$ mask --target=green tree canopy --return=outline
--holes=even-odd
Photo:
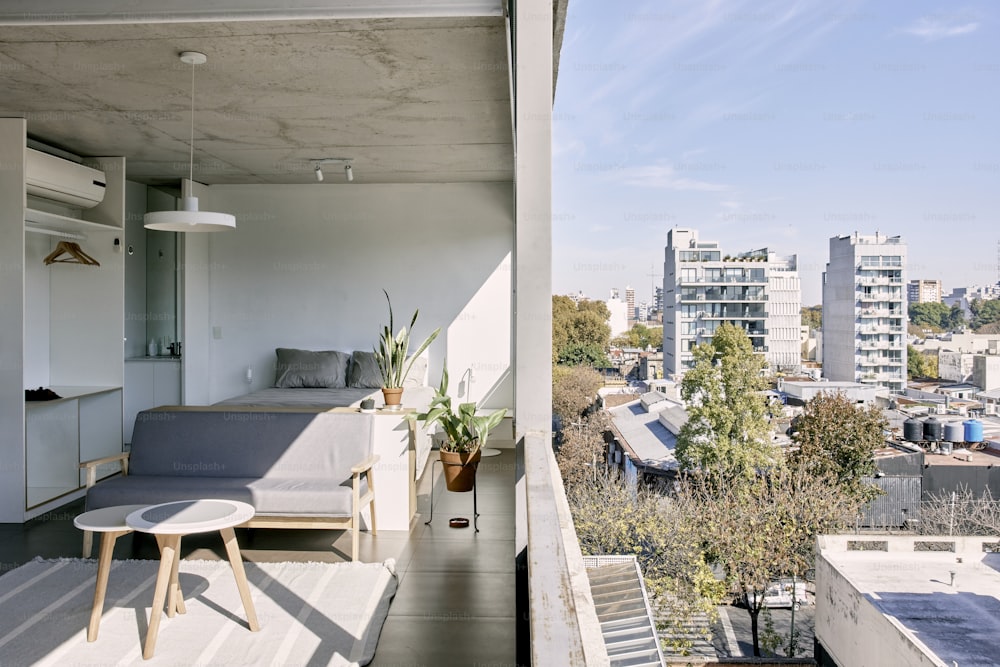
[[[987,300],[975,299],[968,305],[973,315],[971,323],[972,328],[976,330],[1000,320],[1000,300],[994,299]]]
[[[661,631],[673,649],[681,651],[690,647],[691,622],[696,614],[713,616],[726,590],[714,578],[701,554],[700,529],[677,504],[642,485],[633,489],[613,471],[602,471],[585,483],[568,486],[566,493],[581,551],[586,555],[635,555],[639,563]]]
[[[857,500],[839,491],[831,476],[816,476],[801,467],[775,467],[765,475],[759,474],[748,477],[730,470],[708,470],[683,479],[676,498],[683,514],[701,534],[706,561],[720,565],[724,570],[732,590],[745,604],[751,619],[754,656],[760,656],[758,617],[763,605],[763,594],[772,580],[793,575],[801,577],[813,564],[816,535],[842,528],[856,514],[859,506]]]
[[[662,349],[663,331],[663,327],[648,327],[641,323],[636,323],[631,329],[616,337],[610,342],[621,347],[627,347],[643,349],[650,347],[657,349]]]
[[[761,373],[767,364],[763,357],[753,352],[751,341],[742,328],[724,323],[716,331],[711,343],[698,345],[693,350],[695,365],[684,374],[681,383],[681,395],[687,407],[688,420],[678,433],[676,454],[683,470],[722,467],[739,470],[746,474],[777,463],[779,454],[770,442],[767,401],[761,392],[768,385]]]
[[[911,323],[924,328],[928,328],[934,331],[948,330],[951,328],[952,314],[951,309],[943,303],[937,302],[923,302],[910,304],[908,308],[908,315]]]
[[[924,353],[918,350],[913,345],[907,345],[907,373],[909,378],[920,377],[937,377],[938,373],[938,360],[935,355]]]
[[[790,458],[814,475],[829,475],[844,492],[864,503],[881,494],[877,488],[863,481],[863,477],[873,475],[876,470],[874,451],[884,445],[884,432],[888,425],[881,409],[874,405],[863,407],[856,406],[843,392],[822,392],[806,403],[803,413],[794,420],[792,440],[800,447]]]
[[[814,306],[803,306],[801,309],[801,321],[803,325],[807,325],[812,329],[822,329],[822,305],[816,305]]]
[[[610,339],[609,312],[604,302],[581,300],[578,305],[571,298],[564,296],[553,296],[553,361],[562,364],[583,364],[603,366],[609,365],[606,354]]]

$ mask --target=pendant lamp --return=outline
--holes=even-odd
[[[197,52],[185,51],[180,54],[180,59],[183,63],[191,65],[191,114],[190,129],[189,178],[182,180],[181,210],[152,212],[144,214],[144,228],[152,230],[174,232],[214,232],[235,229],[236,221],[233,215],[223,213],[199,211],[197,197],[193,196],[194,111],[194,66],[207,63],[207,55]]]

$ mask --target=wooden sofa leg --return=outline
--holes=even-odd
[[[356,562],[358,560],[359,552],[359,539],[360,519],[360,515],[356,513],[354,519],[353,525],[351,526],[352,540],[352,562]]]
[[[375,494],[372,471],[370,469],[367,474],[368,484],[368,490],[371,495],[370,506],[370,516],[371,524],[370,531],[373,536],[377,534],[376,522]]]
[[[93,539],[93,531],[84,531],[83,535],[82,558],[88,558],[91,556]]]

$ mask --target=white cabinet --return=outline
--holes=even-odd
[[[27,402],[26,407],[25,432],[25,509],[29,512],[49,502],[77,492],[85,485],[85,479],[79,468],[79,462],[120,453],[122,449],[120,428],[122,405],[122,390],[116,387],[51,387],[63,398],[51,401]],[[99,478],[118,472],[120,468],[116,462],[97,470]]]
[[[123,429],[125,443],[131,442],[136,415],[142,410],[163,405],[179,405],[181,401],[181,364],[179,359],[149,357],[125,360],[125,369]]]
[[[0,320],[0,489],[0,522],[23,522],[83,495],[78,467],[80,460],[122,451],[122,389],[124,378],[124,305],[125,159],[121,157],[82,157],[83,164],[103,170],[107,183],[102,203],[82,210],[64,203],[28,196],[26,189],[26,147],[29,121],[19,118],[0,118],[0,253],[0,265],[6,269],[0,284],[0,303],[4,303],[4,315]],[[97,264],[44,263],[60,241],[76,242]],[[25,402],[24,389],[47,386],[63,398],[44,402]]]

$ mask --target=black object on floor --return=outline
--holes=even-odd
[[[449,521],[449,526],[453,528],[467,528],[469,525],[469,519],[461,517],[451,518]]]
[[[25,389],[25,401],[45,401],[63,398],[50,389],[41,387],[37,389]]]

